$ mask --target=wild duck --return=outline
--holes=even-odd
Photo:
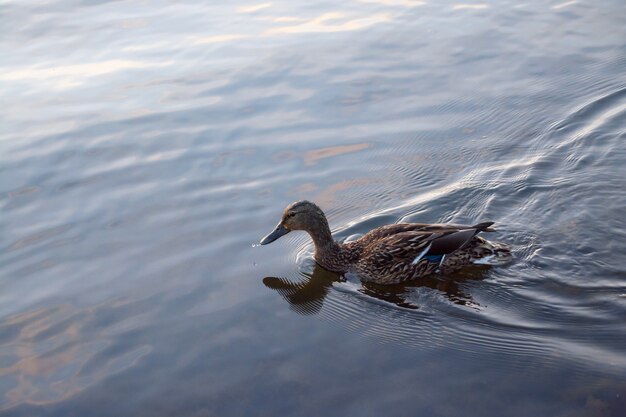
[[[511,255],[510,249],[504,244],[488,241],[477,235],[482,232],[494,232],[493,222],[484,222],[473,225],[402,223],[383,226],[370,231],[357,240],[345,243],[338,243],[333,239],[326,216],[316,204],[308,201],[299,201],[289,205],[284,211],[281,220],[273,231],[259,242],[262,246],[273,242],[291,231],[300,230],[307,232],[311,237],[315,246],[315,260],[319,265],[328,270],[340,273],[356,273],[362,281],[380,284],[393,284],[416,279],[435,273],[449,273],[471,264],[488,264],[494,261],[510,259]]]

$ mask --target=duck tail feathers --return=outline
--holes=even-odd
[[[472,226],[472,228],[477,230],[477,232],[494,232],[497,230],[495,229],[490,227],[495,223],[493,222],[483,222]]]

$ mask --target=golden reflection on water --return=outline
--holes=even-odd
[[[262,3],[260,4],[244,6],[239,7],[236,9],[237,13],[253,13],[260,10],[268,8],[273,4],[271,3]]]
[[[562,3],[552,6],[552,9],[558,10],[575,4],[579,2],[576,1],[569,1]]]
[[[59,88],[74,87],[82,84],[90,78],[127,70],[169,66],[173,64],[173,61],[154,62],[147,61],[114,59],[104,61],[87,63],[41,67],[37,66],[0,72],[0,81],[46,80],[55,80],[54,86]]]
[[[22,403],[42,405],[61,401],[71,397],[91,385],[110,375],[133,366],[144,356],[151,351],[152,347],[147,345],[137,346],[130,350],[107,357],[96,365],[86,367],[93,359],[111,345],[111,341],[101,335],[87,335],[93,328],[92,321],[99,307],[114,308],[119,302],[112,302],[91,308],[80,309],[68,304],[21,313],[5,319],[2,324],[3,333],[17,330],[10,340],[3,344],[2,362],[4,366],[0,368],[0,376],[5,383],[3,409],[8,409]]]
[[[317,203],[323,206],[336,206],[336,202],[340,199],[339,193],[344,190],[349,190],[353,191],[358,187],[362,187],[369,186],[380,183],[381,179],[367,178],[354,178],[356,179],[343,180],[330,185],[322,189],[313,199]],[[351,203],[353,208],[360,202],[356,201]]]
[[[457,4],[453,6],[453,10],[474,9],[478,10],[481,9],[485,9],[489,7],[488,5],[484,3],[479,3],[481,4]]]
[[[319,189],[318,185],[312,182],[306,182],[295,187],[292,191],[295,194],[305,196],[309,195],[315,191]]]
[[[304,161],[306,165],[312,165],[316,164],[319,160],[336,156],[349,153],[357,152],[367,148],[371,145],[367,143],[358,143],[360,144],[345,145],[329,147],[308,151],[305,155]]]
[[[303,23],[291,26],[276,27],[265,31],[265,35],[271,35],[279,33],[313,33],[338,32],[360,30],[379,23],[388,22],[392,19],[391,15],[386,13],[380,13],[363,17],[353,18],[347,17],[343,12],[328,12],[317,17],[303,22]]]

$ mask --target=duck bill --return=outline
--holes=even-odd
[[[290,232],[290,230],[286,228],[281,224],[280,224],[275,228],[276,229],[263,238],[260,242],[261,245],[265,245],[273,242],[281,237],[286,234]]]

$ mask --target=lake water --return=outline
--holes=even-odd
[[[586,416],[626,416],[626,7],[623,1],[494,1],[465,3],[406,0],[228,2],[172,1],[5,0],[0,3],[0,208],[0,414],[8,416]],[[253,246],[276,224],[285,205],[299,199],[313,200],[324,209],[338,240],[398,221],[475,223],[495,220],[499,232],[489,238],[511,244],[516,260],[508,266],[468,268],[458,273],[391,287],[365,286],[315,267],[307,235],[295,232],[268,246]]]

